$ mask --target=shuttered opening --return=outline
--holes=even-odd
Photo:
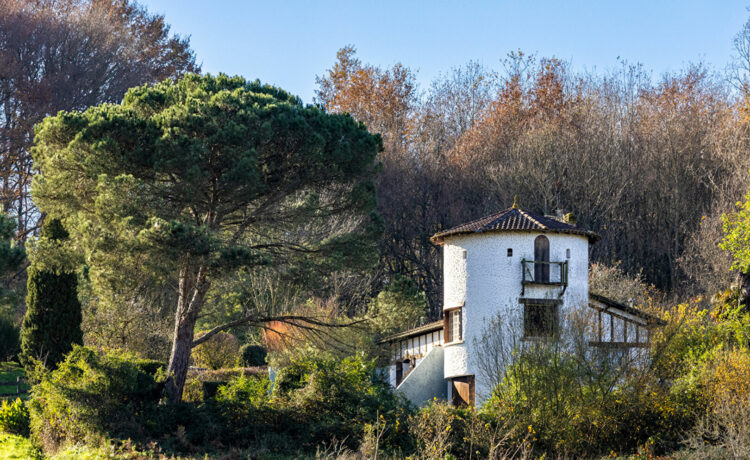
[[[473,375],[468,376],[456,377],[451,380],[451,386],[452,404],[457,407],[464,406],[474,406],[475,402],[475,379]]]

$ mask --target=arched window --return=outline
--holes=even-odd
[[[535,264],[534,268],[535,270],[534,281],[538,283],[548,283],[550,279],[549,252],[549,241],[547,237],[542,234],[535,239],[534,246],[534,256]]]

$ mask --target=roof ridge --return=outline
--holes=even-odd
[[[543,229],[549,229],[549,227],[540,222],[526,211],[522,210],[523,209],[518,209],[519,213],[520,213],[536,224],[540,226]]]
[[[463,223],[448,228],[437,233],[438,235],[444,232],[449,231],[456,228],[461,227],[467,226],[475,223],[489,219],[493,220],[510,211],[514,209],[511,208],[507,208],[500,211]]]

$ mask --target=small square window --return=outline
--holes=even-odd
[[[557,327],[557,305],[553,304],[538,304],[528,303],[524,305],[524,336],[528,338],[538,338],[551,337],[555,334]]]
[[[567,249],[566,250],[566,258],[569,259],[570,259],[571,255],[571,252],[569,248]]]
[[[467,251],[465,250],[462,251],[462,256],[465,261],[467,258]]]
[[[513,253],[513,249],[512,248],[508,248],[507,251],[507,257],[512,257]]]

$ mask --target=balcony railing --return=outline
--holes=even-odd
[[[558,262],[538,261],[522,259],[522,279],[523,291],[527,285],[539,285],[562,286],[564,291],[568,284],[568,261]]]

